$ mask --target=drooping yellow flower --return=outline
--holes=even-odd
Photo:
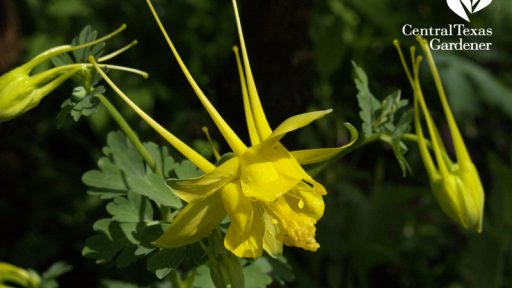
[[[484,205],[484,191],[476,168],[471,159],[448,103],[444,89],[437,69],[427,42],[422,36],[417,39],[427,59],[441,102],[449,128],[455,152],[456,162],[451,160],[444,146],[438,130],[426,105],[419,78],[419,70],[422,56],[415,56],[415,49],[411,46],[411,53],[413,72],[409,70],[397,40],[394,43],[398,50],[401,60],[414,93],[415,127],[418,138],[419,150],[429,177],[432,191],[443,211],[454,221],[466,228],[478,232],[482,231]],[[435,159],[433,159],[428,148],[422,128],[419,108],[421,107],[431,140],[431,144]]]
[[[241,83],[244,107],[251,144],[248,148],[224,120],[206,97],[189,72],[171,41],[150,1],[146,0],[164,36],[184,74],[198,97],[232,150],[234,155],[216,167],[156,122],[140,109],[97,67],[98,71],[119,95],[151,126],[173,146],[205,173],[202,177],[190,179],[172,179],[167,181],[181,199],[189,203],[179,213],[165,232],[154,244],[160,247],[170,248],[190,244],[206,236],[217,226],[227,213],[231,221],[224,242],[225,247],[238,257],[259,257],[263,250],[274,256],[281,254],[283,245],[293,246],[316,252],[319,246],[315,239],[315,224],[323,216],[324,206],[322,196],[326,194],[325,188],[304,171],[301,165],[312,164],[327,160],[354,143],[357,137],[357,132],[353,126],[347,124],[352,137],[348,144],[334,148],[289,151],[278,141],[288,133],[303,127],[331,112],[327,110],[305,113],[288,118],[274,130],[270,128],[261,104],[251,71],[235,0],[233,4],[240,41],[242,56],[240,60],[238,48],[234,47]]]

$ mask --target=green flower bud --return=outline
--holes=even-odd
[[[408,68],[398,42],[394,43],[397,48],[414,93],[415,128],[417,133],[419,150],[430,180],[431,188],[435,197],[444,213],[451,219],[465,228],[478,232],[482,231],[484,205],[484,192],[477,169],[471,159],[448,103],[442,83],[427,42],[424,38],[418,37],[417,39],[426,56],[441,102],[453,143],[456,161],[451,160],[444,146],[437,128],[427,107],[421,87],[419,77],[419,68],[422,60],[422,56],[415,56],[415,49],[411,46],[411,54],[413,62],[413,74]],[[420,116],[420,109],[424,116],[431,140],[430,144],[433,151],[434,158],[429,150],[423,131]]]
[[[123,25],[115,31],[94,41],[75,46],[65,45],[52,48],[38,55],[26,63],[0,76],[0,122],[8,121],[22,114],[38,105],[42,99],[79,71],[87,69],[90,64],[72,64],[56,67],[31,76],[32,70],[41,63],[61,54],[91,46],[100,43],[124,30],[127,25]]]
[[[447,171],[438,173],[438,175],[431,178],[431,185],[433,192],[443,211],[454,221],[462,225],[464,228],[474,230],[478,232],[482,231],[483,210],[484,198],[484,193],[477,169],[471,161],[459,161],[459,163],[454,165]]]
[[[40,287],[41,279],[37,273],[31,270],[26,270],[8,263],[0,262],[0,287],[12,287],[10,286],[4,286],[1,284],[11,284],[9,285],[15,284],[21,287],[30,288],[35,288]]]
[[[16,117],[38,105],[43,98],[54,90],[75,73],[81,69],[76,68],[66,71],[62,69],[55,68],[41,73],[34,76],[29,75],[30,71],[25,65],[8,72],[0,77],[0,123]],[[31,65],[31,62],[26,63]]]

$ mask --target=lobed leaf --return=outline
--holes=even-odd
[[[148,258],[147,267],[148,271],[154,272],[158,279],[162,279],[168,275],[172,270],[177,269],[186,257],[186,247],[180,247],[182,248],[168,249],[163,249],[159,250]]]
[[[405,99],[401,99],[401,91],[397,90],[389,94],[381,101],[377,100],[373,95],[369,88],[368,79],[366,74],[362,68],[353,63],[354,69],[356,87],[358,91],[357,98],[359,103],[360,111],[359,115],[362,121],[362,129],[365,137],[375,136],[379,136],[379,139],[391,146],[404,177],[408,171],[411,172],[410,166],[405,158],[405,154],[408,150],[407,146],[402,140],[403,135],[410,132],[413,116],[412,110],[402,111],[408,106],[409,101]]]

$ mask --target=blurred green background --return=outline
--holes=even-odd
[[[383,144],[372,144],[345,157],[325,168],[318,178],[327,188],[326,213],[318,225],[317,238],[322,248],[315,254],[292,248],[285,249],[285,254],[297,273],[290,287],[512,287],[512,118],[512,0],[495,0],[489,7],[471,17],[471,27],[492,27],[493,50],[489,52],[445,52],[435,53],[451,104],[474,161],[480,172],[486,194],[484,233],[478,235],[463,231],[442,214],[428,187],[428,181],[415,145],[411,144],[407,157],[415,172],[403,179],[391,150]],[[252,66],[265,110],[273,127],[291,115],[318,108],[334,108],[334,113],[310,127],[287,138],[285,144],[288,148],[336,146],[346,142],[348,135],[342,125],[346,120],[361,128],[351,62],[355,61],[367,71],[373,92],[381,97],[396,89],[402,89],[405,98],[412,98],[391,40],[398,38],[404,47],[413,44],[413,39],[401,36],[402,25],[409,23],[416,27],[440,27],[464,21],[448,9],[445,1],[337,0],[270,0],[254,1],[240,0],[240,11]],[[61,278],[62,287],[99,287],[100,279],[116,279],[145,285],[154,279],[141,263],[123,270],[97,265],[80,255],[85,239],[92,234],[92,223],[106,214],[101,200],[86,195],[81,179],[82,173],[95,167],[108,131],[118,128],[104,111],[77,123],[70,120],[59,130],[55,120],[61,103],[68,97],[72,86],[68,83],[46,98],[37,108],[12,121],[0,124],[0,260],[42,271],[60,259],[74,266],[73,270]],[[206,150],[200,126],[210,126],[214,138],[221,139],[175,63],[143,1],[57,0],[1,0],[0,21],[1,69],[5,70],[52,46],[67,43],[88,23],[102,35],[127,22],[128,30],[110,42],[109,48],[120,47],[133,39],[139,39],[139,45],[113,61],[141,69],[151,74],[148,80],[115,72],[110,74],[134,100],[166,127],[198,149]],[[246,139],[241,98],[235,60],[231,48],[237,41],[231,1],[183,0],[154,0],[155,5],[193,75],[227,121]],[[110,93],[110,97],[145,140],[164,142]],[[430,101],[443,136],[447,128],[440,107]],[[426,76],[424,87],[432,93],[433,87]],[[15,9],[7,9],[9,1]],[[220,143],[226,153],[226,143]]]

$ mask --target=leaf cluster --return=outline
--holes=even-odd
[[[100,75],[92,69],[83,69],[74,75],[72,78],[76,84],[70,97],[61,104],[61,110],[57,116],[57,125],[60,127],[69,114],[76,123],[82,116],[87,117],[97,112],[98,106],[100,102],[96,95],[105,93],[105,88],[98,84],[101,79]],[[54,66],[61,66],[79,63],[88,63],[88,58],[90,54],[97,59],[103,56],[106,45],[105,41],[95,45],[87,47],[67,53],[62,54],[51,59]],[[96,40],[98,35],[97,31],[92,29],[90,24],[82,29],[78,35],[74,37],[71,43],[72,46],[81,45]]]
[[[362,130],[365,139],[369,139],[376,138],[389,144],[392,148],[396,158],[400,166],[403,176],[405,176],[407,171],[411,171],[410,166],[404,156],[408,149],[403,140],[403,136],[411,130],[411,122],[413,118],[413,109],[405,110],[409,102],[407,99],[401,99],[401,93],[399,89],[387,95],[381,102],[374,96],[369,87],[368,77],[363,69],[353,62],[354,72],[355,76],[354,81],[358,92],[357,97],[360,109],[359,115],[362,121]]]
[[[181,174],[194,173],[189,171],[197,168],[184,164],[177,165],[169,154],[168,149],[161,147],[154,143],[144,143],[144,147],[156,161],[157,165],[156,171],[151,170],[144,162],[139,153],[129,139],[121,132],[110,132],[107,137],[107,145],[103,150],[104,156],[98,162],[99,169],[89,171],[84,174],[82,180],[88,187],[88,193],[109,201],[106,205],[106,209],[110,216],[96,221],[93,228],[97,233],[87,240],[86,245],[82,252],[85,257],[95,259],[97,263],[114,262],[117,267],[125,267],[142,258],[147,257],[147,268],[161,278],[165,276],[182,262],[185,256],[183,249],[159,249],[150,243],[160,236],[168,224],[172,213],[182,207],[182,203],[165,183],[165,177],[173,176],[172,172]],[[161,261],[165,259],[165,266]]]

